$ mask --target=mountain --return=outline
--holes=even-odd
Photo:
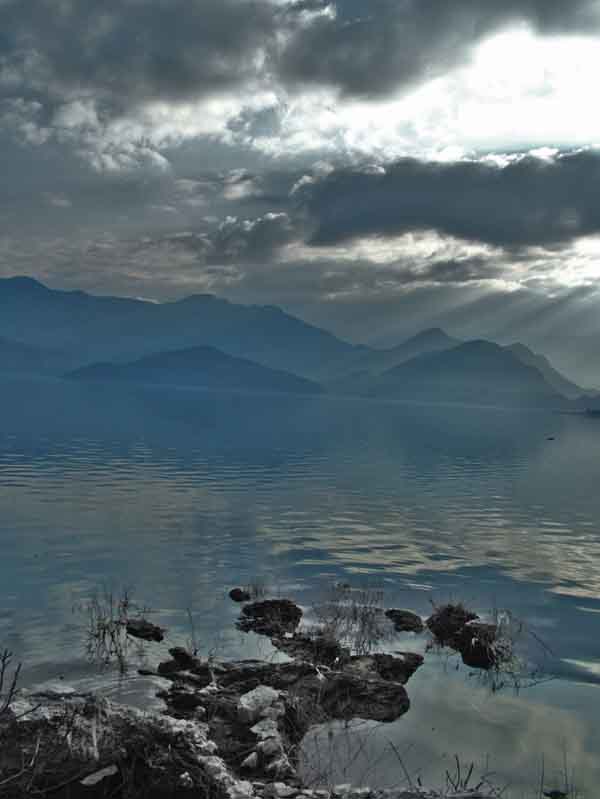
[[[337,381],[356,380],[363,380],[365,376],[379,374],[413,358],[426,353],[443,351],[459,345],[461,341],[448,335],[441,328],[431,328],[418,333],[395,347],[384,349],[365,349],[353,353],[331,369],[328,375],[330,382],[336,381],[337,389],[345,383]]]
[[[510,350],[488,341],[475,340],[446,351],[419,356],[383,374],[372,383],[367,392],[372,396],[439,402],[464,402],[472,404],[487,404],[503,406],[559,408],[569,406],[569,402],[555,391],[536,368],[526,365]]]
[[[204,346],[150,355],[130,363],[123,364],[99,363],[84,367],[66,374],[67,378],[88,381],[127,382],[187,386],[218,390],[233,390],[311,394],[321,393],[322,387],[317,383],[284,371],[274,370],[244,359],[230,356],[212,347]]]
[[[584,395],[586,391],[562,375],[559,371],[554,368],[550,362],[545,356],[535,353],[523,344],[516,343],[507,347],[521,362],[538,370],[543,376],[548,384],[558,393],[569,399],[575,399]]]
[[[332,364],[365,352],[369,348],[354,346],[273,306],[249,306],[236,304],[210,295],[196,295],[174,302],[156,303],[124,298],[94,296],[80,291],[55,291],[30,278],[0,279],[0,336],[19,340],[31,346],[42,346],[68,352],[83,366],[97,361],[126,362],[154,353],[200,346],[211,346],[231,355],[251,360],[272,368],[286,370],[312,378],[325,374]]]

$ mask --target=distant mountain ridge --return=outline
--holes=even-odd
[[[29,277],[0,279],[0,374],[21,371],[60,375],[69,372],[79,379],[140,380],[172,384],[246,387],[272,385],[274,390],[320,392],[322,384],[332,393],[429,401],[451,401],[553,407],[563,407],[566,402],[578,409],[592,398],[557,371],[547,359],[519,343],[504,347],[484,340],[463,342],[439,328],[425,329],[395,347],[379,350],[346,342],[272,305],[241,305],[207,294],[197,294],[174,302],[156,303],[136,299],[96,296],[80,291],[55,291]]]
[[[227,355],[214,348],[205,346],[156,354],[125,364],[99,363],[84,367],[67,374],[66,378],[89,381],[138,382],[156,385],[190,386],[213,390],[230,390],[316,394],[323,392],[321,386],[317,383],[290,373],[265,367],[247,360]]]
[[[381,375],[368,392],[370,396],[417,400],[430,400],[444,402],[458,402],[529,407],[561,408],[568,404],[568,400],[557,392],[536,368],[525,364],[510,350],[494,343],[483,340],[473,340],[446,351],[422,355],[392,369]]]
[[[329,365],[369,349],[350,344],[273,306],[238,305],[211,295],[195,295],[175,302],[153,303],[133,299],[95,296],[79,291],[57,291],[49,289],[31,278],[9,278],[0,280],[0,336],[19,340],[31,346],[43,345],[72,352],[82,365],[101,360],[121,362],[160,352],[197,346],[212,346],[234,356],[247,358],[272,368],[288,370],[312,378],[324,373]]]

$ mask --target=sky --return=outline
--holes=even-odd
[[[600,327],[600,118],[596,102],[600,57],[600,0],[114,0],[0,0],[0,276],[28,274],[54,287],[164,301],[206,291],[243,303],[277,304],[350,340],[388,346],[429,325],[441,325],[455,335],[492,337],[507,342],[518,337],[552,354],[572,374],[600,385],[600,358],[595,353]]]

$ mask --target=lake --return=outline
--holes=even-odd
[[[85,660],[82,644],[85,621],[76,608],[102,587],[132,587],[135,598],[153,610],[151,618],[170,629],[166,646],[187,642],[191,614],[202,653],[215,652],[223,657],[271,655],[269,643],[235,631],[236,606],[226,597],[228,589],[259,578],[309,609],[337,581],[384,590],[386,605],[430,613],[432,601],[461,600],[479,612],[508,609],[526,624],[527,652],[540,677],[497,692],[454,659],[433,652],[407,686],[413,707],[394,725],[363,725],[353,737],[343,729],[319,743],[340,782],[348,778],[386,786],[404,779],[395,750],[402,753],[403,766],[426,782],[439,783],[455,755],[512,786],[514,796],[537,782],[543,758],[548,782],[559,782],[565,761],[581,786],[595,789],[600,776],[600,420],[544,412],[376,402],[332,398],[214,394],[197,391],[72,384],[58,380],[4,380],[0,385],[0,647],[8,646],[23,663],[23,683],[101,688],[117,699],[156,706],[153,680],[100,672]],[[396,642],[401,649],[421,646],[413,635]],[[166,653],[164,646],[145,653],[151,663]]]

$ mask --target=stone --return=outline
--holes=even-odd
[[[397,609],[390,609],[385,612],[386,617],[392,621],[397,632],[410,632],[421,633],[424,629],[424,623],[420,616],[410,611]]]
[[[285,635],[285,633],[293,632],[298,626],[302,617],[302,609],[289,599],[269,599],[245,605],[242,609],[242,616],[238,624],[243,631],[251,631],[272,637]]]
[[[261,684],[257,688],[242,695],[239,699],[237,708],[239,721],[246,724],[252,724],[260,718],[262,713],[275,703],[279,698],[280,692],[270,687]]]
[[[244,770],[255,770],[258,765],[258,752],[253,752],[241,762],[240,768]]]
[[[456,642],[456,646],[460,652],[463,661],[468,667],[489,670],[498,664],[499,656],[499,650],[495,645],[497,640],[498,630],[496,625],[477,622],[471,622],[464,627]]]
[[[279,737],[279,729],[277,723],[270,719],[263,719],[252,727],[250,731],[260,739],[275,738]]]
[[[250,601],[251,597],[250,593],[246,590],[238,587],[236,587],[229,592],[229,596],[234,602],[241,603]]]
[[[298,789],[292,786],[290,786],[282,782],[273,782],[265,786],[264,792],[264,796],[270,799],[290,799],[298,794]]]
[[[271,737],[260,742],[257,747],[257,751],[266,759],[271,759],[277,755],[281,755],[283,751],[282,743],[280,738]]]
[[[465,625],[479,618],[475,613],[469,611],[460,604],[456,605],[449,604],[435,609],[435,611],[426,621],[427,626],[440,644],[458,648],[455,646]]]
[[[415,653],[399,653],[395,656],[379,653],[372,655],[351,657],[345,665],[345,671],[367,678],[380,678],[384,680],[406,684],[415,671],[423,664],[424,660],[422,655]]]
[[[164,629],[144,619],[128,619],[126,622],[126,631],[128,635],[145,641],[160,642],[164,641]]]

